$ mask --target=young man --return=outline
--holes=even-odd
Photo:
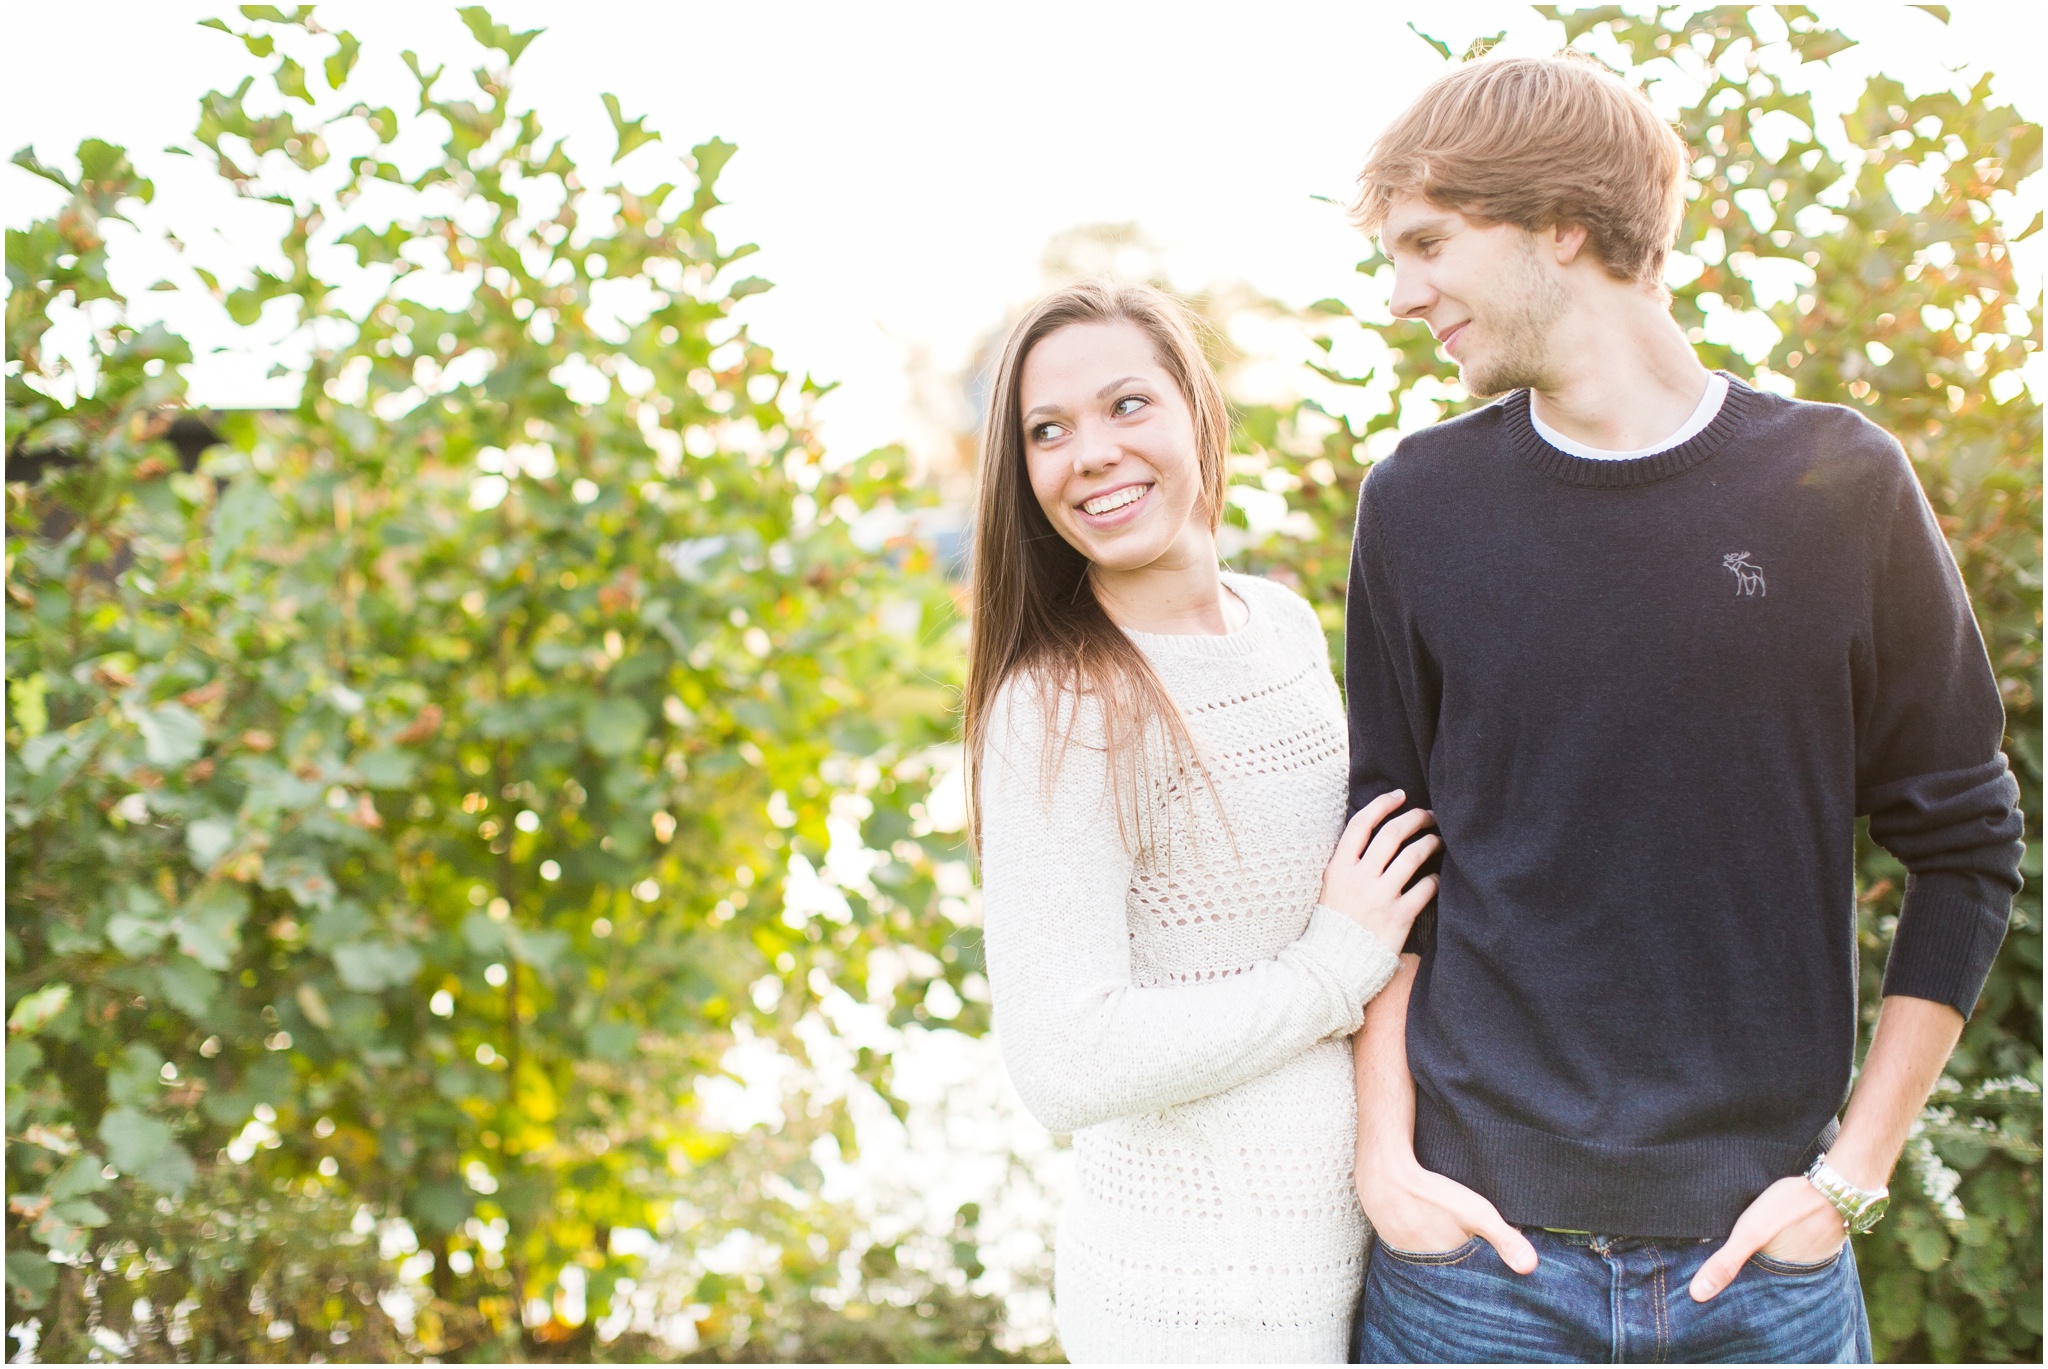
[[[1360,1199],[1377,1232],[1357,1346],[1366,1361],[1868,1360],[1868,1331],[1847,1234],[1874,1223],[1905,1138],[1962,1029],[2004,933],[2021,854],[2017,788],[2001,753],[2002,707],[1960,577],[1899,444],[1848,408],[1786,400],[1702,368],[1670,314],[1660,276],[1680,215],[1687,153],[1642,97],[1589,62],[1566,58],[1472,62],[1439,82],[1379,140],[1363,173],[1359,215],[1395,264],[1394,313],[1430,326],[1473,392],[1500,401],[1408,438],[1372,471],[1361,496],[1347,615],[1353,810],[1396,788],[1433,813],[1444,845],[1439,897],[1357,1037]],[[1852,1095],[1858,974],[1853,883],[1854,820],[1867,812],[1873,833],[1909,870],[1874,1041]]]

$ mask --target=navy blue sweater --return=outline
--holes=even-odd
[[[1346,668],[1354,810],[1396,786],[1434,812],[1444,844],[1439,896],[1410,939],[1422,959],[1407,1023],[1419,1162],[1487,1195],[1513,1223],[1645,1236],[1721,1237],[1763,1187],[1802,1168],[1830,1139],[1852,1075],[1859,988],[1852,863],[1857,816],[1910,871],[1884,989],[1971,1010],[2004,934],[2021,852],[2017,788],[2001,753],[2003,710],[1961,578],[1899,444],[1850,409],[1778,398],[1735,382],[1711,426],[1682,445],[1642,459],[1598,462],[1558,451],[1535,432],[1525,391],[1407,438],[1370,472],[1361,494],[1348,605]]]

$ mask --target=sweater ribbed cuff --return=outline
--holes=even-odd
[[[2000,886],[1994,898],[1984,886],[1990,882],[1961,875],[1940,873],[1909,876],[1883,982],[1883,994],[1909,996],[1949,1004],[1967,1019],[1971,1014],[2004,936],[2010,912],[2010,895]]]
[[[1370,932],[1345,915],[1325,905],[1315,905],[1308,927],[1297,943],[1336,975],[1360,1009],[1390,981],[1400,964],[1394,951]]]

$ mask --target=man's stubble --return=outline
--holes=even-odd
[[[1489,318],[1481,320],[1494,345],[1461,369],[1461,378],[1468,393],[1481,400],[1519,389],[1542,389],[1550,374],[1550,330],[1568,306],[1565,288],[1546,270],[1533,235],[1524,240]]]

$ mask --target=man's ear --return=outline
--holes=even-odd
[[[1544,235],[1550,239],[1550,246],[1559,265],[1566,266],[1573,264],[1586,245],[1589,235],[1585,226],[1577,224],[1561,223],[1554,226]]]

